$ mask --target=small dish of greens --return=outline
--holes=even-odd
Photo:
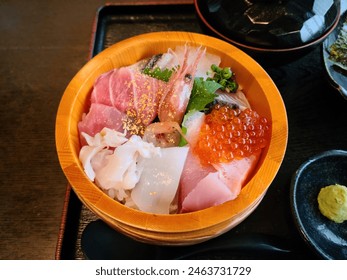
[[[329,35],[322,45],[322,49],[324,65],[326,71],[329,79],[331,83],[340,93],[347,100],[347,13],[346,9],[342,9],[342,13],[338,24],[334,31]],[[341,4],[346,4],[347,1],[343,0]]]

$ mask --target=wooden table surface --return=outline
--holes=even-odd
[[[89,58],[91,34],[97,9],[110,1],[84,1],[80,0],[66,1],[57,0],[45,1],[40,0],[32,1],[0,0],[0,33],[2,37],[0,43],[0,120],[1,124],[0,151],[0,197],[0,259],[54,259],[62,213],[67,182],[58,162],[55,146],[55,117],[61,96],[70,80]],[[277,178],[274,183],[278,188],[269,199],[279,197],[278,193],[287,185],[291,175],[303,160],[323,150],[336,148],[347,149],[347,141],[338,134],[346,136],[346,130],[338,124],[341,119],[347,119],[346,103],[324,78],[322,68],[310,69],[310,59],[320,59],[312,54],[303,65],[298,62],[292,64],[294,76],[284,77],[288,68],[269,69],[281,92],[288,110],[289,128],[289,140],[286,158]],[[307,109],[312,104],[319,104],[320,108],[311,108],[313,113],[307,114]],[[326,126],[337,134],[328,135],[323,131]],[[134,3],[155,1],[130,1],[124,0],[117,3]],[[183,2],[192,3],[193,1],[172,0],[171,2]],[[323,121],[320,125],[314,122],[317,118]],[[305,95],[296,94],[299,88]],[[321,118],[322,114],[327,114],[326,118]]]
[[[0,259],[54,259],[67,182],[58,162],[55,146],[55,117],[60,99],[69,81],[88,59],[93,25],[98,8],[109,2],[100,0],[88,1],[76,0],[68,1],[54,0],[46,1],[40,0],[32,1],[0,0],[0,121],[1,125],[0,148],[0,198]],[[128,3],[141,2],[125,0],[118,3]]]

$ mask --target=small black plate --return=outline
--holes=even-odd
[[[342,13],[338,24],[334,30],[324,41],[322,45],[322,51],[324,66],[329,80],[333,87],[337,89],[343,98],[347,99],[347,70],[343,70],[343,69],[333,64],[333,63],[329,58],[329,49],[331,45],[335,42],[341,29],[343,25],[343,22],[347,20],[347,10],[346,12],[347,4],[347,0],[341,0],[341,5],[342,5],[341,9]]]
[[[317,200],[318,194],[321,188],[336,183],[343,185],[347,185],[347,151],[339,150],[330,150],[313,157],[299,167],[292,179],[291,186],[291,203],[292,211],[297,228],[304,239],[316,253],[325,259],[347,259],[347,221],[339,224],[329,220],[320,213]]]

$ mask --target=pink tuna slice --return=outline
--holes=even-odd
[[[120,111],[124,113],[131,112],[135,112],[136,116],[144,125],[148,125],[154,120],[157,115],[159,101],[161,98],[165,87],[165,83],[159,80],[143,74],[130,67],[123,67],[121,68],[112,70],[100,76],[97,80],[92,91],[91,100],[92,103],[99,103],[117,108]]]
[[[249,178],[257,164],[261,151],[249,157],[239,159],[235,159],[227,163],[222,163],[204,166],[200,162],[198,156],[192,153],[192,147],[189,151],[181,177],[180,183],[179,202],[179,208],[181,213],[195,211],[218,205],[230,200],[235,199],[239,194],[242,188]],[[201,126],[204,122],[205,114],[197,112],[185,121],[187,132],[186,136],[191,147],[195,146],[198,139]]]
[[[214,167],[210,165],[208,166],[202,166],[200,163],[199,158],[192,153],[190,148],[187,156],[184,168],[181,175],[180,183],[179,204],[183,204],[184,199],[188,196],[188,194],[192,192],[199,182],[209,174],[216,171]]]
[[[112,102],[110,102],[110,97],[108,93],[109,93],[109,82],[114,70],[113,70],[99,76],[96,80],[94,84],[93,90],[91,96],[91,103],[95,103],[102,104],[110,106],[113,106]]]
[[[198,182],[191,192],[185,197],[182,203],[181,209],[181,213],[197,211],[203,209],[221,204],[233,198],[230,189],[220,180],[217,172],[212,172]]]
[[[249,178],[255,167],[261,154],[259,153],[248,157],[240,159],[235,159],[228,163],[215,164],[214,167],[216,168],[214,172],[208,172],[207,167],[202,170],[198,159],[194,160],[187,160],[185,168],[189,170],[189,175],[181,178],[180,202],[181,204],[179,208],[181,213],[196,211],[221,204],[227,201],[235,199],[239,194],[242,188]],[[203,171],[207,172],[207,175],[204,174]],[[191,157],[195,157],[194,155],[190,155]]]
[[[120,111],[116,108],[102,104],[92,103],[89,112],[83,116],[82,121],[78,122],[78,127],[80,135],[84,132],[91,136],[92,136],[101,131],[105,127],[119,131],[123,132],[123,120],[126,115]],[[82,146],[87,144],[84,137],[80,136],[81,146]]]

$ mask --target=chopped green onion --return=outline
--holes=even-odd
[[[226,91],[229,92],[234,92],[238,89],[238,85],[236,81],[235,80],[235,75],[230,68],[230,67],[221,68],[214,64],[211,65],[211,69],[213,72],[213,78],[207,78],[207,80],[212,81],[214,81],[218,83],[222,86],[221,89]]]

